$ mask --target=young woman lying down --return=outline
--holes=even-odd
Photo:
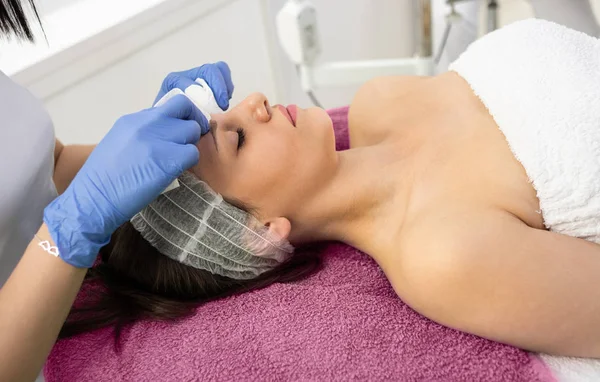
[[[399,297],[424,316],[450,327],[532,351],[561,355],[600,358],[600,245],[600,41],[551,23],[533,20],[511,25],[479,40],[445,73],[432,77],[391,77],[372,80],[360,89],[351,105],[349,119],[351,150],[336,152],[331,120],[323,109],[272,106],[262,94],[253,94],[227,113],[212,115],[212,130],[198,142],[201,158],[183,183],[203,181],[226,200],[220,204],[214,198],[200,214],[205,217],[221,211],[226,219],[180,236],[187,225],[176,221],[190,209],[181,207],[171,192],[190,192],[190,200],[200,196],[188,183],[164,194],[137,219],[122,226],[101,253],[102,261],[90,273],[89,282],[100,281],[106,285],[99,296],[73,312],[63,331],[63,337],[109,325],[118,326],[144,318],[182,318],[203,302],[279,282],[293,281],[316,270],[318,262],[312,258],[288,256],[290,242],[295,247],[322,240],[338,240],[364,251],[379,264]],[[250,255],[228,256],[241,246],[226,238],[221,242],[200,237],[195,246],[212,246],[213,253],[196,263],[189,243],[177,243],[206,229],[223,238],[246,214],[261,225],[258,233],[236,234],[241,243],[257,235],[271,244]],[[155,224],[165,224],[162,234]]]

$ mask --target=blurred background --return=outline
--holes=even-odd
[[[298,104],[304,107],[311,106],[311,101],[303,90],[294,65],[279,43],[275,19],[287,0],[36,0],[46,35],[39,32],[36,45],[22,45],[11,42],[0,41],[0,69],[42,99],[51,114],[59,138],[66,143],[93,143],[98,142],[120,115],[151,106],[162,80],[169,72],[187,69],[209,62],[224,60],[230,65],[236,88],[232,105],[256,90],[265,93],[271,103]],[[412,57],[417,49],[422,21],[419,17],[421,0],[314,0],[321,50],[317,62],[348,60],[367,60]],[[484,33],[489,5],[487,0],[455,1],[454,14],[447,0],[431,0],[433,54],[440,56],[433,72],[441,72],[473,41]],[[498,0],[497,17],[498,27],[517,20],[533,17],[548,19],[599,37],[600,0]],[[349,104],[358,85],[343,85],[315,90],[315,95],[325,108]],[[440,50],[449,17],[453,21],[444,49]]]

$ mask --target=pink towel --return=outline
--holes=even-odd
[[[440,326],[414,312],[397,297],[379,268],[370,258],[349,246],[337,243],[326,243],[316,248],[324,254],[324,269],[308,279],[294,284],[276,284],[266,289],[210,303],[200,307],[194,316],[176,323],[139,322],[123,332],[121,354],[115,354],[111,329],[105,329],[58,342],[49,357],[45,370],[47,381],[241,381],[340,381],[361,380],[386,381],[555,381],[546,366],[536,357],[526,352]],[[332,110],[339,150],[348,148],[347,108]]]

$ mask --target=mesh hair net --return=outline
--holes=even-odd
[[[293,248],[288,241],[277,236],[250,214],[226,202],[204,182],[187,172],[178,178],[180,186],[161,195],[132,218],[131,222],[136,230],[152,245],[160,252],[170,258],[190,266],[234,279],[251,279],[279,265],[291,256]]]

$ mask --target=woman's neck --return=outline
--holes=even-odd
[[[377,248],[393,238],[401,227],[410,193],[411,178],[409,161],[411,156],[401,154],[401,147],[396,144],[383,144],[338,152],[338,166],[328,182],[324,183],[315,194],[301,203],[302,207],[291,216],[292,228],[291,241],[296,244],[317,241],[334,240],[344,242],[370,254],[377,252]]]

